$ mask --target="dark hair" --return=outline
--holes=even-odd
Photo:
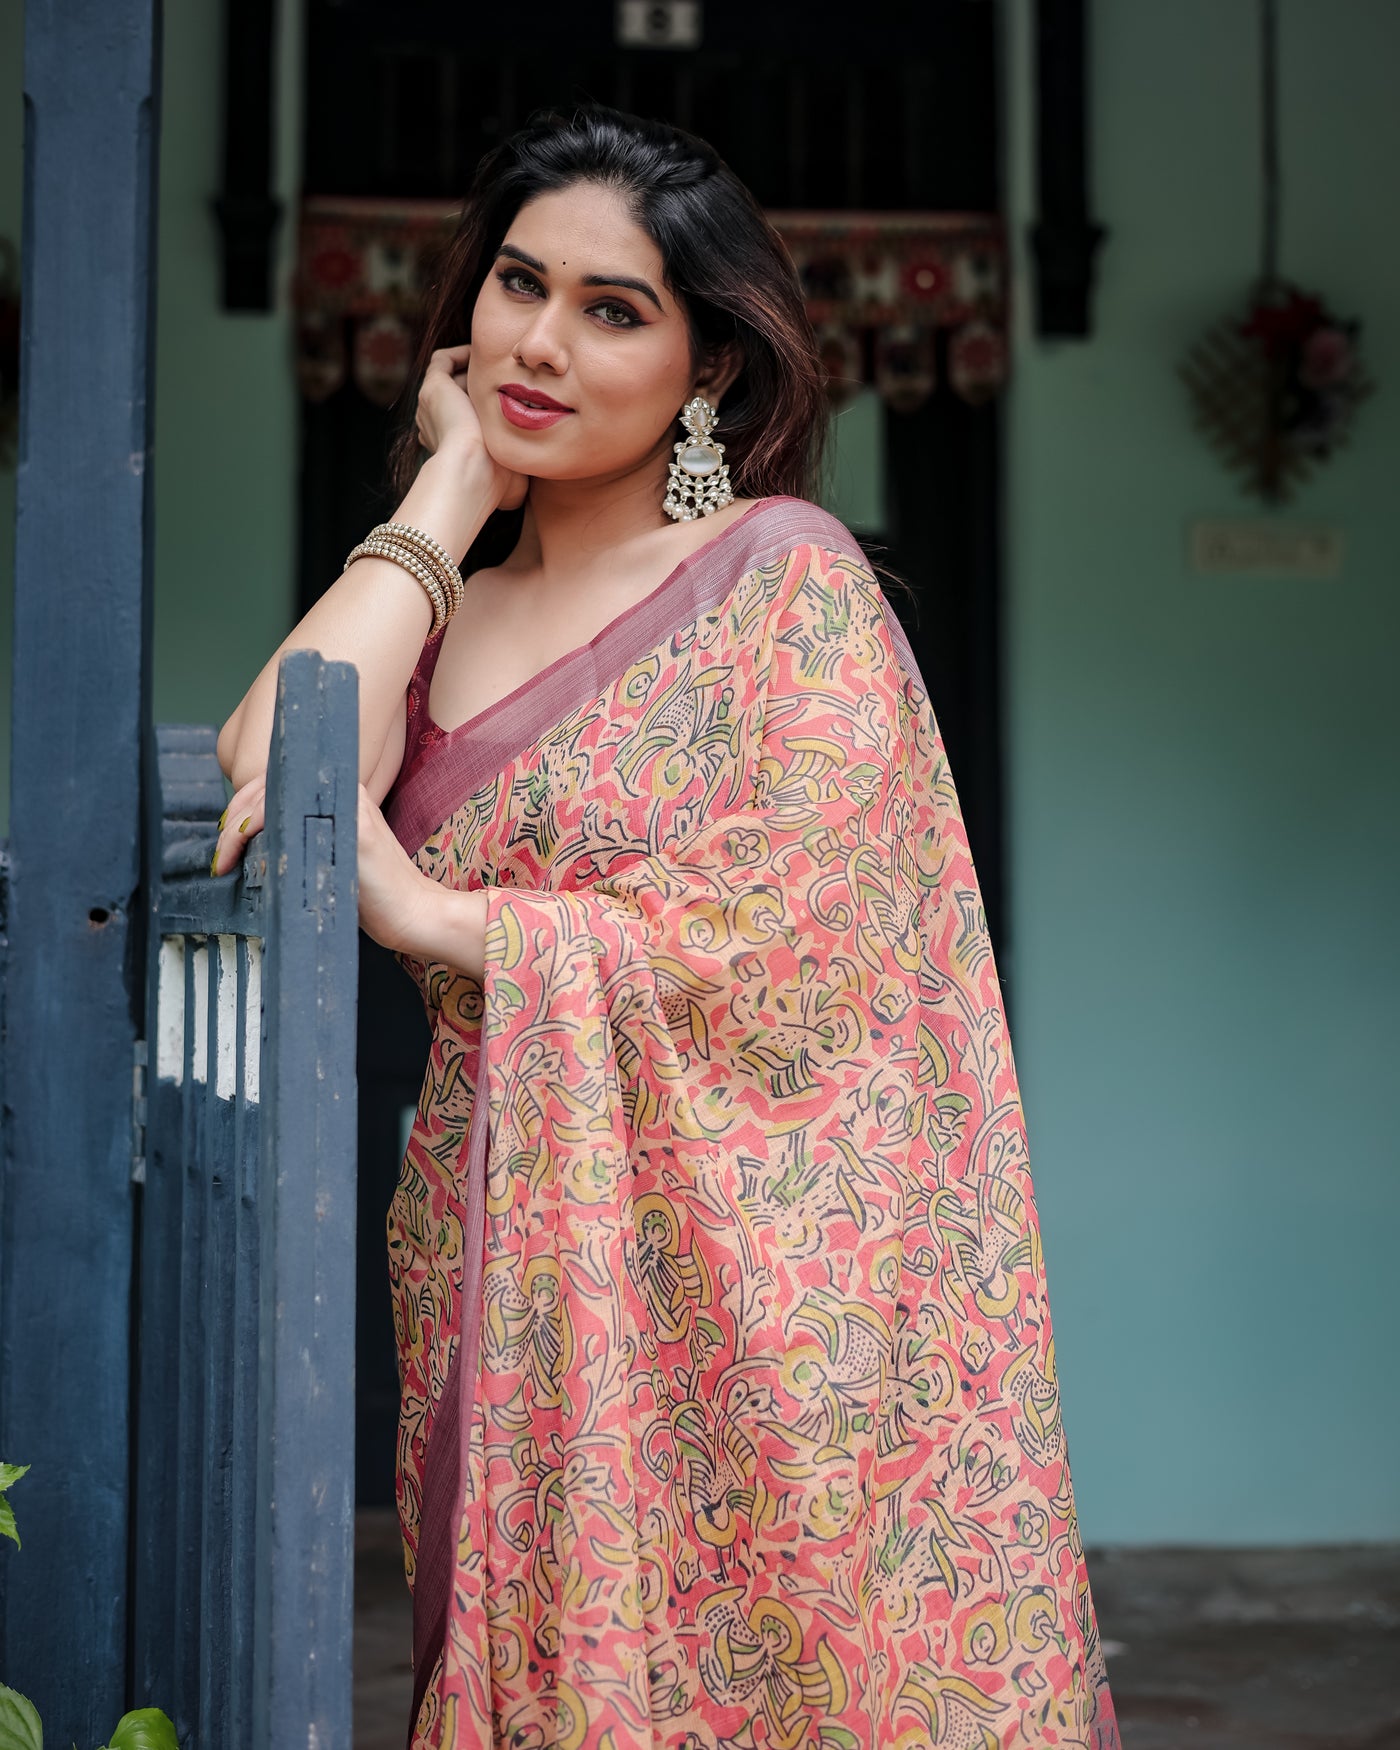
[[[590,105],[570,114],[543,112],[482,158],[455,234],[438,263],[408,390],[406,416],[391,453],[392,480],[401,495],[411,483],[419,459],[413,405],[432,351],[466,337],[477,295],[512,222],[528,200],[582,181],[617,189],[661,254],[665,282],[688,316],[696,366],[733,347],[742,363],[721,407],[725,457],[736,496],[814,495],[827,411],[820,360],[797,275],[784,245],[748,190],[707,143],[673,126]]]

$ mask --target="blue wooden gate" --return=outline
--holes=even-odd
[[[139,1241],[132,1623],[135,1697],[173,1713],[182,1741],[204,1750],[349,1745],[353,1508],[356,1146],[355,1039],[358,943],[355,855],[358,719],[354,669],[298,651],[281,663],[263,834],[252,841],[241,876],[210,880],[206,870],[224,794],[211,728],[158,727],[151,815],[151,888]]]
[[[10,836],[0,866],[0,1459],[32,1467],[13,1495],[25,1546],[0,1546],[0,1679],[37,1703],[51,1744],[105,1743],[124,1707],[156,1704],[176,1718],[185,1750],[349,1750],[353,1490],[357,704],[354,670],[299,651],[281,665],[264,830],[237,877],[206,875],[223,790],[211,729],[150,728],[151,382],[160,33],[158,0],[27,0],[25,177]]]
[[[26,1577],[27,1552],[7,1558],[7,1645],[20,1654],[21,1671],[0,1673],[26,1689],[48,1717],[74,1687],[116,1688],[126,1703],[164,1707],[190,1750],[294,1750],[351,1743],[356,1152],[355,1043],[358,949],[356,861],[358,708],[355,670],[301,650],[283,658],[268,774],[266,830],[252,841],[241,871],[213,881],[206,871],[225,794],[212,727],[156,726],[147,797],[148,898],[147,1037],[136,1042],[131,1090],[131,1205],[135,1274],[130,1365],[134,1386],[129,1623],[131,1672],[101,1670],[37,1621],[25,1637],[26,1603],[84,1589],[82,1571]],[[12,1418],[4,1438],[29,1463],[71,1475],[84,1420],[60,1414],[29,1426]],[[0,1039],[24,1018],[5,1014],[9,853],[0,845]],[[0,1097],[12,1068],[9,1050],[0,1055]],[[40,1257],[33,1279],[65,1274]]]

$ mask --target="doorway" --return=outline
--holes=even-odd
[[[997,9],[987,0],[866,0],[858,16],[828,0],[798,6],[703,0],[698,47],[629,47],[615,40],[613,8],[536,0],[526,37],[509,9],[464,9],[446,0],[308,0],[305,184],[308,194],[460,199],[479,157],[539,109],[591,99],[671,121],[709,138],[767,209],[995,213],[1000,205]],[[894,412],[868,394],[839,416],[837,452],[860,454],[860,490],[845,518],[875,559],[909,585],[892,593],[934,702],[963,804],[994,942],[1003,943],[1000,664],[1000,408],[995,398],[972,405],[948,389],[946,335],[937,336],[936,390],[913,412]],[[386,952],[363,940],[360,1000],[360,1234],[356,1476],[361,1505],[391,1503],[398,1387],[388,1303],[383,1221],[403,1146],[404,1115],[416,1104],[429,1039],[417,993]],[[391,417],[349,381],[303,413],[300,612],[337,576],[344,554],[395,508],[384,478]]]

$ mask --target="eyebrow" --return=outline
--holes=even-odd
[[[610,275],[590,274],[582,277],[582,285],[593,287],[618,287],[632,290],[648,298],[658,310],[662,311],[661,301],[654,290],[645,280],[623,275]],[[507,243],[501,246],[496,253],[496,258],[509,257],[519,261],[536,272],[547,276],[548,270],[544,264],[523,250]]]

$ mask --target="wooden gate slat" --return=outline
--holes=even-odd
[[[233,1162],[236,1178],[234,1267],[236,1275],[234,1326],[235,1363],[232,1400],[232,1440],[237,1459],[232,1478],[229,1530],[232,1549],[230,1584],[231,1607],[229,1743],[236,1747],[250,1743],[253,1670],[254,1550],[256,1531],[256,1466],[259,1329],[258,1269],[260,1258],[257,1201],[257,1167],[260,1130],[260,1102],[252,1098],[261,1050],[261,941],[245,937],[239,939],[239,1038]]]
[[[206,1340],[203,1283],[205,1264],[204,1164],[206,1155],[207,1007],[208,937],[192,934],[185,939],[185,1051],[182,1096],[179,1340],[176,1421],[169,1432],[177,1451],[175,1571],[173,1577],[176,1602],[175,1685],[169,1710],[183,1745],[192,1741],[198,1724],[198,1683],[203,1585],[202,1516],[203,1479],[203,1358]]]
[[[201,1585],[198,1745],[214,1744],[227,1725],[232,1691],[229,1653],[232,1637],[231,1556],[232,1416],[236,1274],[234,1201],[236,1172],[233,1075],[228,1072],[228,1051],[236,1051],[236,1027],[229,1013],[230,986],[236,979],[236,953],[229,933],[208,937],[208,1076],[204,1093],[204,1246],[203,1297],[204,1317],[201,1536]]]
[[[156,1037],[148,1054],[146,1180],[143,1190],[138,1283],[137,1425],[148,1433],[138,1456],[132,1575],[133,1678],[136,1694],[174,1699],[176,1609],[170,1559],[176,1536],[176,1458],[174,1440],[178,1409],[181,1159],[173,1145],[182,1132],[183,1036],[186,943],[183,935],[157,941],[148,988],[148,1015],[163,1014],[167,1032]]]

